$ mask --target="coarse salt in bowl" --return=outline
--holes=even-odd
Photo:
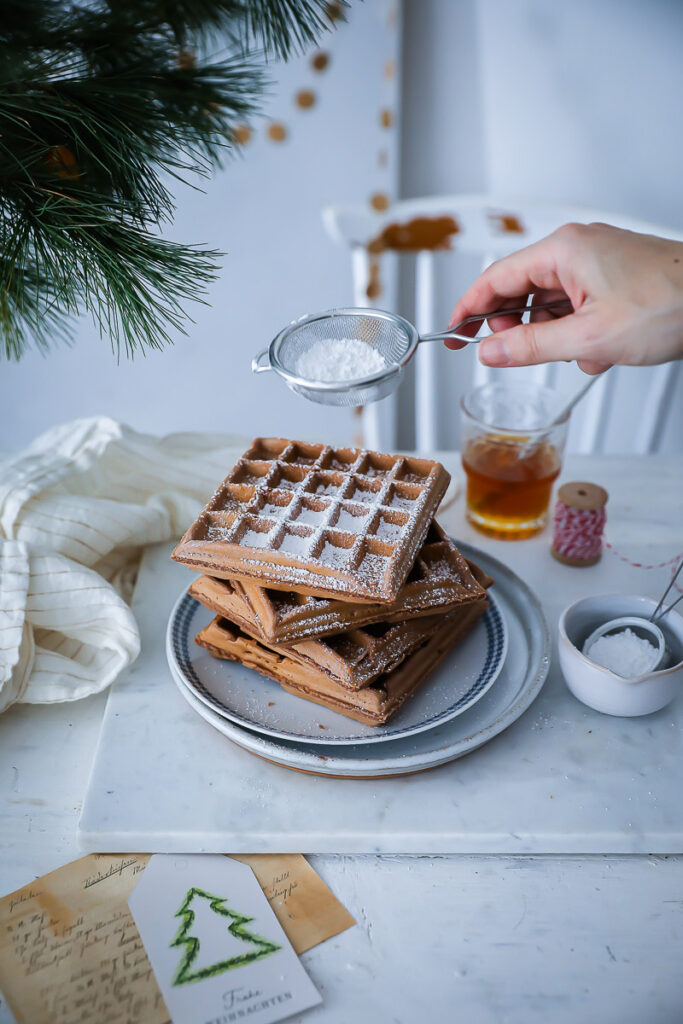
[[[683,685],[683,617],[673,610],[658,622],[665,638],[667,657],[660,669],[626,677],[613,669],[629,670],[624,655],[631,651],[636,658],[635,646],[623,644],[615,660],[611,658],[612,669],[597,663],[583,649],[587,639],[596,628],[613,619],[630,616],[648,619],[655,610],[656,600],[637,595],[612,594],[584,598],[569,606],[561,615],[558,626],[558,650],[560,666],[567,686],[578,699],[595,710],[617,716],[635,716],[649,714],[665,706],[677,695]],[[634,661],[634,666],[641,669],[642,665]]]
[[[624,678],[632,678],[649,673],[662,666],[667,654],[664,635],[656,625],[645,620],[630,618],[621,618],[604,625],[585,641],[582,652],[593,662],[611,670]]]

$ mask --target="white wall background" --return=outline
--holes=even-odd
[[[333,56],[329,73],[314,76],[306,58],[273,69],[277,79],[266,113],[290,127],[290,140],[279,146],[259,137],[201,193],[181,193],[174,236],[227,250],[221,278],[211,290],[209,307],[195,307],[188,337],[171,349],[118,365],[88,323],[81,324],[75,347],[0,366],[0,415],[4,447],[15,447],[55,422],[103,411],[144,430],[210,429],[351,439],[358,426],[349,412],[306,404],[269,376],[251,377],[250,359],[284,323],[306,311],[347,303],[352,295],[347,254],[330,243],[321,226],[320,208],[329,202],[363,202],[376,190],[392,192],[400,176],[400,192],[404,197],[487,190],[601,207],[683,230],[683,122],[679,113],[683,88],[683,1],[671,0],[403,0],[403,71],[401,80],[384,78],[384,62],[397,56],[401,43],[400,19],[393,29],[386,20],[393,0],[353,0],[350,21],[322,44]],[[458,396],[470,381],[474,352],[439,354],[441,445],[455,447],[458,442]],[[477,273],[477,264],[454,252],[439,257],[438,313],[445,323],[459,293]],[[620,410],[635,409],[648,379],[648,370],[620,370]],[[413,443],[411,380],[401,394],[399,444]],[[683,394],[679,394],[663,447],[680,450],[683,436]],[[403,115],[396,131],[379,128],[379,109],[398,106],[397,86],[401,86]],[[400,311],[412,315],[410,256],[402,259]],[[291,97],[302,86],[316,89],[320,103],[308,113],[297,112]],[[624,449],[616,420],[606,448]],[[380,146],[389,152],[386,167],[377,166]]]
[[[489,188],[603,207],[683,230],[682,164],[683,160],[683,121],[680,114],[683,91],[683,4],[678,0],[572,0],[571,4],[542,0],[478,0],[483,99],[484,148]]]

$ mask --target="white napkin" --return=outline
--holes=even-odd
[[[140,645],[138,627],[126,600],[130,596],[143,546],[180,537],[244,449],[246,442],[231,435],[176,434],[161,438],[140,434],[103,416],[69,423],[46,432],[19,455],[0,464],[0,712],[16,701],[40,703],[74,700],[104,689],[138,656]]]

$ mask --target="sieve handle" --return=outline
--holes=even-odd
[[[501,316],[513,314],[519,314],[529,311],[536,311],[554,309],[567,306],[573,308],[569,299],[558,299],[551,302],[537,304],[533,303],[520,307],[500,310],[483,314],[477,314],[469,316],[445,331],[427,334],[420,336],[419,342],[428,342],[451,338],[466,343],[478,343],[484,339],[477,337],[470,337],[457,333],[458,329],[470,323],[491,319]]]
[[[418,344],[436,341],[441,341],[451,339],[459,341],[466,344],[478,344],[484,338],[466,336],[459,333],[454,328],[439,332],[426,334],[419,337]]]
[[[269,359],[265,365],[262,361],[265,357],[269,357],[269,348],[261,352],[255,357],[252,360],[251,368],[253,373],[257,374],[268,371],[272,369]]]

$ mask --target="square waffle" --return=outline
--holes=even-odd
[[[271,590],[252,583],[216,579],[208,576],[199,577],[189,588],[189,593],[208,608],[237,622],[251,634],[267,643],[290,643],[310,637],[328,636],[377,623],[399,621],[447,611],[459,605],[482,597],[487,582],[481,578],[478,567],[469,565],[438,524],[433,522],[406,581],[393,605],[348,603],[338,599],[317,597]]]
[[[485,597],[439,617],[439,626],[422,646],[403,661],[397,669],[381,676],[371,685],[359,690],[351,690],[316,667],[302,664],[250,637],[226,619],[216,618],[197,635],[196,642],[216,657],[236,661],[279,683],[284,690],[324,706],[366,724],[381,725],[388,721],[420,686],[454,646],[466,635],[487,608]]]
[[[451,477],[440,464],[429,460],[380,454],[360,449],[335,449],[325,445],[259,438],[245,452],[173,552],[173,559],[209,576],[257,583],[264,587],[325,597],[343,596],[344,601],[393,603],[404,583]]]

